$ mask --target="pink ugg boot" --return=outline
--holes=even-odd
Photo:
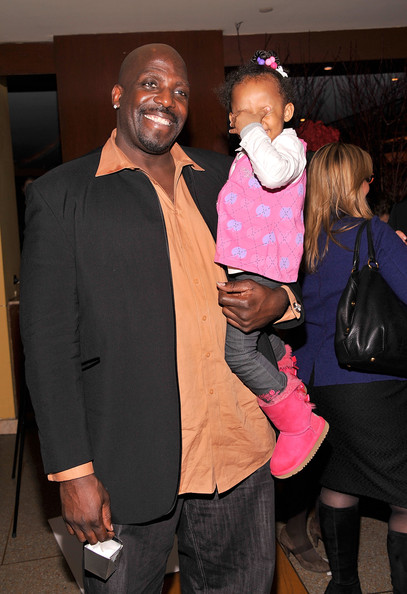
[[[292,375],[297,376],[296,356],[292,355],[292,350],[289,345],[285,344],[285,355],[277,362],[279,371],[284,372],[287,376],[287,372]]]
[[[266,402],[259,397],[258,402],[263,411],[273,424],[280,432],[270,463],[271,473],[278,478],[287,478],[302,470],[314,455],[322,443],[329,429],[328,422],[311,411],[315,407],[310,402],[304,385],[296,376],[287,374],[287,388],[280,394],[284,398],[278,400],[275,404]]]

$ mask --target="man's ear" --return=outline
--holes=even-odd
[[[288,103],[285,105],[284,112],[284,121],[287,122],[291,120],[293,116],[294,112],[294,107],[293,103]]]
[[[120,105],[120,100],[123,90],[120,84],[115,84],[112,90],[111,96],[112,98],[112,106],[118,106],[114,108],[116,109],[121,106]]]

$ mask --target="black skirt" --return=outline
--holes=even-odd
[[[330,489],[353,495],[370,497],[398,506],[407,507],[407,381],[388,380],[359,384],[309,387],[311,400],[317,407],[315,412],[325,418],[331,424],[325,443],[326,460],[321,481],[322,485]]]

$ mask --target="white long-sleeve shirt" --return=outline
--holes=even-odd
[[[251,161],[254,172],[263,186],[272,189],[278,188],[297,181],[304,171],[306,164],[306,158],[304,146],[293,128],[285,129],[272,142],[260,123],[252,123],[242,128],[240,145]]]

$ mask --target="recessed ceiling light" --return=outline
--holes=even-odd
[[[394,77],[391,79],[393,83],[394,82],[395,82],[399,80],[398,77]]]
[[[300,121],[301,122],[305,122],[305,118],[301,118]]]
[[[324,69],[326,71],[331,71],[333,68],[333,66],[325,66]]]
[[[260,8],[259,11],[261,13],[268,13],[272,11],[273,11],[273,7],[267,7],[263,8]]]

